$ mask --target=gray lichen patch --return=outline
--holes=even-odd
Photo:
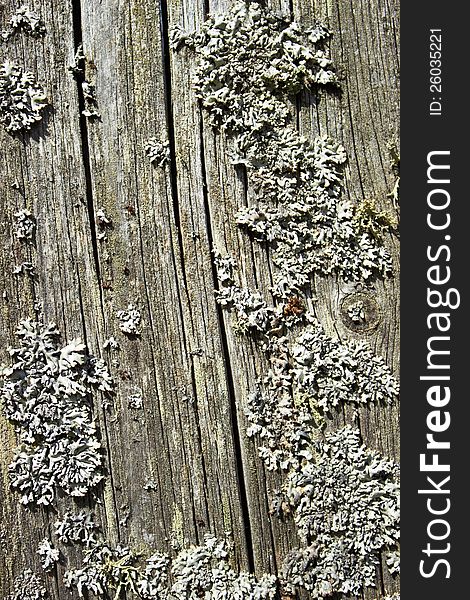
[[[139,388],[137,390],[127,396],[128,407],[133,410],[138,410],[143,408],[143,399],[142,392]]]
[[[45,572],[51,571],[59,560],[60,556],[60,553],[58,549],[54,548],[50,540],[46,538],[39,545],[37,553],[40,555],[42,567]]]
[[[290,297],[285,305],[280,305],[276,307],[268,306],[261,293],[236,285],[234,272],[237,267],[234,259],[228,256],[223,256],[216,250],[214,257],[219,288],[216,292],[216,298],[219,304],[226,309],[234,312],[236,319],[236,331],[244,333],[256,334],[257,339],[262,342],[263,349],[268,350],[273,339],[279,337],[279,333],[287,327],[291,327],[302,321],[304,311],[299,309],[299,300],[295,301],[294,297]]]
[[[67,544],[81,544],[89,547],[97,544],[97,539],[96,535],[99,528],[94,519],[93,514],[85,510],[75,513],[67,513],[57,520],[54,525],[56,534],[60,542]]]
[[[94,85],[87,81],[83,81],[81,84],[82,90],[85,106],[82,112],[83,115],[88,118],[100,118],[101,116],[98,109],[98,105],[96,95],[96,90]]]
[[[156,138],[152,138],[145,144],[145,152],[151,163],[159,167],[164,167],[166,163],[170,162],[170,146],[168,141],[162,142]]]
[[[33,573],[30,569],[26,569],[23,573],[15,578],[14,585],[14,592],[5,598],[8,600],[44,600],[47,596],[47,592],[42,582],[37,575]]]
[[[255,333],[271,362],[272,368],[265,381],[271,394],[276,395],[285,391],[293,396],[297,407],[306,401],[327,414],[340,404],[349,404],[357,406],[361,404],[378,403],[389,404],[398,399],[398,383],[381,357],[374,355],[366,343],[352,341],[343,343],[327,335],[318,321],[313,315],[299,308],[300,299],[293,297],[284,306],[270,307],[260,293],[236,286],[234,278],[235,262],[229,257],[223,257],[216,253],[215,261],[219,285],[216,298],[222,306],[235,312],[237,329],[249,333]],[[301,332],[290,333],[288,340],[286,334],[296,325],[303,325]]]
[[[0,67],[0,122],[8,132],[12,133],[24,130],[29,130],[36,123],[42,119],[42,112],[48,104],[45,91],[36,81],[32,73],[25,71],[21,67],[10,61],[6,61]]]
[[[365,322],[366,318],[366,311],[364,303],[360,300],[357,300],[348,307],[347,313],[349,317],[353,322],[357,324]]]
[[[8,41],[15,33],[23,32],[34,37],[39,37],[45,34],[46,30],[45,26],[40,16],[26,5],[21,5],[10,19],[8,23],[9,28],[1,32],[0,36],[4,41]]]
[[[398,399],[398,384],[382,357],[376,356],[364,342],[351,341],[342,343],[327,336],[319,323],[314,321],[290,344],[289,353],[291,358],[293,394],[297,402],[304,398],[327,413],[331,412],[338,405],[350,404],[356,406],[363,404],[381,403],[390,404]]]
[[[27,261],[26,261],[18,265],[16,265],[13,269],[12,273],[15,275],[24,275],[28,276],[33,279],[36,277],[36,271],[35,267],[31,262]]]
[[[75,52],[72,63],[68,68],[68,69],[73,75],[77,77],[83,73],[85,66],[85,62],[86,58],[83,52],[83,45],[79,44]]]
[[[327,435],[324,442],[317,442],[312,445],[314,460],[305,462],[289,473],[284,488],[286,499],[293,513],[301,541],[311,548],[309,568],[298,574],[292,566],[298,566],[292,554],[285,565],[285,577],[288,582],[304,587],[312,592],[313,597],[322,598],[334,593],[359,594],[364,586],[375,586],[376,569],[380,563],[380,553],[383,549],[396,546],[399,540],[399,470],[397,465],[361,444],[359,431],[348,426]]]
[[[104,209],[102,208],[101,208],[97,210],[96,215],[96,222],[99,228],[104,229],[112,226],[112,222],[111,218],[107,216]]]
[[[346,327],[351,330],[358,333],[370,333],[379,325],[381,318],[381,311],[377,301],[371,293],[359,291],[348,295],[343,298],[340,305],[340,315],[343,322]]]
[[[103,350],[113,351],[117,351],[120,349],[120,345],[117,339],[113,336],[112,336],[108,338],[103,342]]]
[[[386,554],[386,563],[389,570],[391,574],[396,574],[400,573],[400,553],[398,549],[395,549]]]
[[[128,308],[117,311],[116,315],[119,322],[119,328],[122,332],[131,337],[141,336],[140,328],[141,320],[141,313],[135,305],[129,303]]]
[[[371,216],[371,227],[365,227],[356,207],[342,198],[342,169],[347,155],[341,145],[323,135],[311,141],[298,134],[289,109],[289,101],[301,90],[336,85],[337,80],[325,47],[330,33],[320,24],[309,30],[303,30],[299,25],[269,11],[256,2],[237,2],[229,13],[210,18],[199,32],[188,36],[175,30],[171,43],[176,50],[185,44],[197,54],[198,62],[194,80],[196,94],[209,114],[213,125],[225,131],[232,143],[232,163],[246,167],[249,183],[256,192],[258,206],[240,209],[237,222],[259,239],[273,245],[273,260],[278,269],[274,276],[274,294],[284,299],[309,285],[311,274],[339,273],[346,280],[365,280],[392,272],[391,258],[376,235],[384,227]]]
[[[270,368],[258,382],[258,389],[249,396],[246,412],[249,423],[248,436],[259,436],[259,454],[268,469],[285,472],[285,483],[272,499],[272,511],[280,516],[294,515],[302,546],[287,555],[284,566],[284,587],[292,591],[297,587],[307,588],[316,599],[326,597],[335,592],[358,593],[363,587],[375,585],[375,569],[382,551],[396,545],[398,540],[398,467],[360,444],[359,432],[347,427],[327,436],[325,443],[320,441],[322,423],[334,410],[346,404],[356,407],[376,403],[390,404],[398,399],[398,384],[382,358],[377,356],[362,342],[342,342],[327,335],[316,318],[304,308],[296,296],[282,306],[269,306],[260,293],[236,285],[234,278],[235,261],[216,253],[215,260],[219,286],[216,296],[221,306],[236,313],[237,329],[249,334],[259,342],[269,361]],[[363,507],[376,502],[376,510],[365,511]],[[324,530],[316,526],[322,513]],[[355,516],[360,509],[363,521]],[[380,518],[383,528],[375,522]]]
[[[87,551],[82,568],[68,570],[64,576],[65,586],[76,589],[82,598],[88,591],[100,597],[108,595],[118,598],[123,591],[133,597],[163,600],[190,600],[198,598],[209,600],[240,600],[248,598],[255,600],[265,600],[274,599],[276,592],[276,577],[264,574],[259,580],[247,572],[236,573],[229,565],[229,548],[226,540],[219,540],[211,535],[206,535],[203,544],[183,549],[173,560],[166,554],[156,553],[147,558],[122,545],[112,548],[106,544],[99,544]]]
[[[25,209],[21,209],[14,214],[14,234],[16,238],[20,241],[24,243],[31,243],[34,241],[34,237],[36,229],[36,221],[33,215],[29,210]]]
[[[104,209],[101,208],[96,211],[96,222],[98,230],[97,234],[97,238],[99,241],[106,242],[107,240],[107,231],[113,228],[112,219],[106,214]]]
[[[93,417],[91,400],[93,392],[98,391],[109,396],[113,391],[113,382],[104,362],[88,354],[85,345],[78,340],[73,340],[64,346],[60,342],[60,334],[55,326],[28,320],[21,322],[17,330],[20,346],[9,350],[11,357],[11,365],[3,369],[0,396],[5,415],[15,426],[20,443],[14,460],[9,468],[12,487],[21,494],[21,504],[51,505],[58,487],[70,496],[83,496],[103,479],[103,459]]]

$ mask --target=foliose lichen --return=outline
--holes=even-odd
[[[194,34],[184,34],[178,29],[172,33],[172,45],[175,50],[187,45],[197,54],[198,62],[194,78],[194,88],[213,125],[223,130],[232,142],[232,163],[246,167],[249,183],[257,194],[258,206],[240,209],[236,220],[257,238],[272,243],[273,261],[279,270],[274,274],[274,295],[284,298],[297,293],[308,285],[312,274],[338,273],[346,280],[367,280],[376,275],[391,273],[391,258],[374,233],[389,228],[379,220],[371,227],[363,228],[361,219],[356,218],[357,207],[342,197],[342,167],[347,159],[343,146],[322,135],[311,141],[299,134],[292,120],[289,102],[300,90],[337,85],[338,81],[325,48],[330,33],[320,24],[308,30],[264,8],[258,2],[236,2],[230,13],[209,18],[200,31]]]
[[[93,416],[91,400],[93,392],[99,391],[108,396],[113,392],[113,382],[104,362],[88,354],[85,345],[76,339],[65,345],[60,344],[60,335],[55,325],[26,320],[21,322],[16,332],[21,346],[9,350],[12,362],[10,366],[3,369],[3,384],[0,390],[0,397],[5,415],[15,426],[20,445],[9,469],[12,487],[21,494],[21,503],[47,505],[53,502],[57,487],[70,496],[83,496],[101,481],[103,461]]]
[[[398,548],[387,553],[386,558],[387,566],[391,574],[396,574],[400,573],[400,553]]]
[[[295,403],[306,399],[327,413],[339,405],[350,404],[356,406],[363,404],[382,403],[389,404],[398,399],[398,383],[392,375],[383,358],[374,354],[364,342],[350,341],[342,343],[326,335],[321,325],[313,320],[294,340],[289,347],[292,366],[292,385]]]
[[[93,514],[85,510],[75,513],[67,513],[57,520],[54,525],[56,534],[60,542],[67,544],[82,544],[90,547],[97,544],[97,532],[99,528],[94,519]]]
[[[112,219],[106,214],[104,209],[102,207],[96,211],[96,222],[98,230],[97,233],[97,239],[103,242],[107,241],[107,231],[113,227]]]
[[[141,389],[136,391],[128,395],[127,399],[129,408],[134,410],[138,410],[143,408],[143,398]]]
[[[17,9],[15,13],[10,19],[8,24],[9,28],[1,32],[1,37],[4,41],[8,41],[15,33],[23,32],[34,37],[39,37],[45,34],[46,29],[40,16],[26,5],[23,5]]]
[[[145,144],[145,152],[151,163],[155,164],[160,167],[164,167],[166,163],[170,162],[170,146],[168,141],[162,142],[156,138],[152,138]]]
[[[34,265],[29,261],[23,261],[20,265],[16,265],[13,269],[12,273],[15,275],[25,275],[30,277],[34,279],[36,276],[36,270]]]
[[[96,90],[94,85],[87,81],[82,81],[81,85],[84,101],[85,106],[81,113],[87,118],[100,118],[101,116],[98,109],[98,105],[96,95]]]
[[[354,405],[384,402],[390,404],[398,398],[398,384],[382,357],[374,355],[364,342],[351,341],[343,343],[326,335],[319,321],[310,313],[299,307],[300,299],[291,297],[285,305],[270,308],[260,293],[236,285],[234,279],[235,260],[215,253],[215,262],[219,286],[215,296],[222,306],[235,312],[237,319],[237,329],[247,332],[256,333],[257,339],[261,341],[263,350],[268,353],[272,368],[265,380],[271,394],[277,396],[284,393],[292,394],[294,405],[299,406],[305,401],[327,413],[340,404],[348,403]],[[287,339],[284,334],[298,324],[303,324],[303,330]]]
[[[335,593],[359,594],[363,586],[375,586],[376,568],[380,563],[380,552],[389,547],[395,547],[399,540],[399,476],[398,465],[381,457],[378,453],[367,448],[361,443],[359,431],[347,426],[325,436],[325,441],[312,443],[313,460],[305,461],[295,470],[291,470],[284,486],[286,499],[293,514],[301,541],[307,546],[312,546],[313,558],[309,567],[295,583],[311,591],[314,598],[321,598]],[[288,568],[285,577],[290,580]]]
[[[108,350],[117,351],[120,349],[120,345],[117,339],[113,336],[110,336],[112,337],[106,339],[103,343],[103,350]]]
[[[67,68],[74,76],[78,78],[78,76],[82,74],[84,70],[86,58],[83,51],[83,45],[79,44],[76,50],[74,55],[72,64]]]
[[[37,553],[40,555],[42,567],[45,572],[51,571],[58,561],[60,557],[60,553],[58,549],[54,548],[50,540],[46,538],[39,545]]]
[[[120,546],[113,548],[106,544],[99,544],[87,551],[82,568],[67,571],[63,579],[67,587],[75,588],[82,598],[87,591],[99,596],[112,593],[116,599],[121,592],[146,599],[154,598],[160,600],[195,600],[202,597],[208,600],[267,600],[275,598],[276,588],[276,578],[272,576],[263,576],[258,582],[253,575],[245,572],[237,573],[229,566],[229,549],[226,540],[219,540],[211,535],[206,535],[203,544],[184,549],[172,560],[168,555],[159,553],[146,558],[126,547]]]
[[[350,305],[347,310],[347,313],[350,319],[355,323],[359,323],[364,322],[366,318],[366,314],[364,302],[359,300]]]
[[[8,132],[12,133],[24,130],[29,130],[36,123],[42,119],[42,112],[48,104],[45,91],[36,81],[32,73],[25,71],[21,67],[10,61],[7,61],[0,65],[0,122]]]
[[[29,210],[25,209],[21,209],[14,214],[14,234],[16,238],[20,241],[24,243],[29,243],[33,242],[36,229],[36,221],[33,215]]]
[[[284,471],[286,477],[282,488],[272,495],[272,509],[275,514],[294,517],[302,546],[288,553],[283,566],[284,588],[293,591],[295,587],[307,588],[316,599],[326,597],[335,592],[354,593],[375,583],[375,568],[383,551],[396,546],[399,532],[398,487],[398,466],[360,444],[359,432],[347,426],[321,440],[321,426],[335,408],[348,404],[354,407],[376,403],[392,404],[398,397],[398,384],[382,358],[374,355],[365,343],[353,341],[343,343],[327,335],[318,321],[303,305],[297,297],[291,298],[283,305],[269,306],[260,293],[235,285],[234,260],[216,253],[215,260],[219,286],[215,295],[222,306],[234,312],[237,320],[237,329],[249,334],[257,341],[269,360],[270,370],[258,381],[258,387],[248,398],[246,413],[249,423],[248,436],[259,436],[259,454],[268,469]]]
[[[127,308],[122,310],[117,311],[116,315],[119,321],[119,329],[124,333],[129,336],[140,336],[141,313],[135,305],[129,304]]]
[[[112,225],[112,221],[110,217],[107,216],[104,209],[102,208],[101,208],[97,210],[96,215],[96,221],[98,226],[103,229]]]
[[[26,569],[25,571],[15,578],[14,585],[14,589],[13,593],[7,596],[6,600],[44,600],[47,596],[47,592],[42,582],[37,575],[33,573],[30,569]]]
[[[219,304],[226,309],[234,312],[236,317],[236,330],[240,332],[254,334],[261,343],[264,350],[268,351],[274,338],[279,337],[279,332],[285,328],[301,322],[304,311],[298,307],[293,310],[294,297],[289,298],[286,305],[275,307],[269,306],[260,292],[238,286],[235,282],[236,261],[231,257],[222,255],[216,250],[214,256],[214,262],[216,269],[218,284],[218,288],[216,292],[216,298]]]

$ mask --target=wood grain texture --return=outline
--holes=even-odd
[[[279,477],[266,471],[257,455],[256,443],[246,437],[245,400],[266,367],[265,359],[250,341],[234,333],[232,319],[216,305],[212,252],[215,248],[237,258],[240,281],[269,295],[272,266],[268,251],[236,226],[234,216],[237,207],[254,201],[243,171],[234,169],[227,157],[228,141],[211,128],[190,87],[194,58],[188,50],[169,52],[168,30],[176,24],[191,32],[201,26],[208,11],[224,11],[233,3],[228,0],[36,0],[28,4],[44,17],[48,33],[37,40],[21,35],[0,46],[0,59],[12,58],[34,72],[45,87],[52,107],[41,124],[30,134],[12,137],[0,129],[0,275],[1,279],[0,352],[4,363],[19,319],[34,315],[33,302],[40,301],[46,321],[55,321],[66,339],[82,336],[92,353],[106,358],[116,382],[115,408],[109,413],[97,407],[97,416],[107,459],[108,477],[96,510],[103,532],[112,541],[170,551],[172,543],[196,543],[206,532],[234,534],[236,564],[244,568],[275,572],[288,550],[296,545],[295,527],[269,515],[269,492],[279,484]],[[386,143],[398,138],[398,4],[393,0],[279,0],[269,5],[290,13],[304,25],[320,19],[332,29],[331,54],[342,80],[340,96],[323,93],[318,101],[303,93],[294,107],[300,131],[309,138],[323,132],[343,143],[349,156],[344,192],[354,201],[371,197],[381,209],[394,210],[388,194],[395,184]],[[328,333],[344,339],[365,339],[398,374],[399,348],[398,239],[390,235],[385,241],[394,258],[394,277],[358,291],[332,277],[314,279],[315,311]],[[17,496],[9,490],[7,470],[16,443],[13,429],[0,414],[0,596],[11,593],[13,578],[28,566],[39,572],[38,542],[47,536],[56,515],[40,510],[34,513],[19,506]],[[361,409],[360,424],[364,440],[372,447],[398,458],[398,408]],[[340,315],[344,298],[359,291],[378,304],[379,324],[368,333],[353,332]],[[82,41],[86,62],[84,77],[95,86],[100,119],[82,117],[83,99],[80,83],[68,70],[78,43]],[[21,207],[30,208],[38,222],[35,247],[22,246],[12,235],[13,214]],[[141,336],[131,340],[120,331],[116,312],[132,303],[142,312]],[[171,162],[163,168],[154,167],[145,155],[145,145],[151,136],[170,143]],[[52,599],[69,597],[61,582],[64,569],[79,564],[80,552],[71,550],[47,585]],[[380,598],[398,588],[383,569],[377,590],[365,591],[364,599]],[[36,265],[37,279],[13,276],[12,268],[28,259]],[[0,1],[0,27],[16,8],[16,1]],[[144,404],[141,412],[129,408],[128,395],[141,390]],[[101,208],[112,222],[101,241],[97,213]],[[112,335],[120,341],[119,352],[103,351],[103,342]],[[353,418],[346,410],[335,421],[335,426]],[[69,504],[66,499],[58,500],[59,511]]]

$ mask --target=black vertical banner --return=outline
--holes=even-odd
[[[470,399],[467,382],[470,371],[468,296],[468,282],[470,275],[470,191],[466,180],[470,177],[469,122],[470,103],[466,86],[469,32],[466,19],[456,3],[431,1],[424,2],[403,2],[401,8],[402,119],[401,124],[401,191],[402,389],[401,400],[402,526],[401,597],[405,600],[443,600],[466,596],[470,571],[468,561],[470,490]]]

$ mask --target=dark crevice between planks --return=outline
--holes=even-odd
[[[156,395],[155,407],[158,413],[158,421],[160,428],[160,437],[168,455],[171,456],[171,451],[168,439],[163,427],[162,414],[162,401],[157,377],[158,369],[155,348],[158,348],[158,339],[150,295],[151,287],[148,282],[147,267],[145,256],[144,240],[141,211],[137,201],[136,212],[138,222],[139,234],[140,259],[142,271],[142,278],[146,305],[149,319],[151,342],[148,347],[153,368],[151,370],[153,383]],[[131,24],[130,29],[129,53],[128,57],[131,65],[131,72],[134,72],[136,63],[132,35],[133,30]],[[136,188],[139,192],[139,177],[137,160],[133,162]],[[177,285],[179,313],[183,324],[184,321],[180,289]],[[135,133],[138,129],[135,112],[131,112],[133,125],[129,132]],[[188,347],[186,332],[183,326],[181,331],[184,348]],[[172,482],[174,475],[173,462],[169,461],[168,466]],[[175,274],[177,270],[175,255],[172,249],[171,258]],[[160,507],[166,506],[162,496],[162,486],[159,486]],[[129,78],[127,78],[127,92],[129,100],[132,94],[129,84]],[[149,448],[151,448],[149,430],[145,429]],[[173,487],[171,487],[173,504],[177,504]],[[153,465],[151,453],[146,453],[149,464]],[[161,478],[159,466],[157,462],[156,468],[159,482]],[[138,145],[135,134],[133,138],[134,148]],[[169,537],[168,525],[165,521],[164,528]],[[157,448],[157,442],[153,438],[153,446]],[[152,419],[146,412],[146,419]],[[153,219],[156,228],[155,214],[153,215]],[[130,14],[126,17],[131,21]],[[141,196],[138,192],[137,197]],[[173,249],[173,242],[171,248]]]
[[[250,571],[254,573],[255,565],[248,499],[242,453],[234,384],[227,336],[222,309],[217,302],[216,307],[223,353],[229,397],[234,447],[241,508],[244,524],[244,533],[246,538],[247,552],[247,558]],[[214,249],[211,215],[207,190],[207,175],[205,159],[203,120],[201,115],[200,135],[201,145],[200,151],[203,182],[203,189],[204,207],[206,219],[207,233],[211,253],[213,257]],[[218,289],[218,281],[215,263],[211,260],[211,266],[214,285],[214,289]]]
[[[162,51],[162,61],[164,81],[165,105],[170,153],[170,158],[169,165],[174,217],[181,259],[182,274],[186,293],[188,289],[184,257],[184,248],[182,236],[180,215],[179,208],[179,199],[177,179],[176,147],[174,121],[172,102],[172,84],[170,55],[168,10],[166,0],[160,1],[160,20]]]
[[[170,175],[171,196],[173,207],[173,213],[180,257],[180,263],[183,280],[183,287],[187,296],[189,290],[186,272],[184,247],[181,224],[179,200],[178,180],[176,156],[176,140],[172,100],[172,82],[170,53],[168,8],[166,0],[162,0],[160,4],[160,29],[162,49],[162,61],[164,84],[165,107],[170,153],[169,169]],[[210,524],[210,512],[207,497],[207,472],[202,442],[202,433],[197,415],[195,424],[197,429],[198,443],[201,454],[201,465],[203,473],[204,487],[204,497],[205,517]],[[183,339],[190,362],[191,385],[196,404],[196,416],[197,414],[197,385],[194,367],[194,361],[189,351],[190,349],[186,333],[183,326]],[[192,505],[192,515],[197,543],[201,542],[197,523],[198,519],[195,510],[195,504]],[[182,307],[181,298],[179,307]],[[181,316],[184,322],[182,311]]]
[[[95,269],[99,280],[101,295],[101,272],[99,258],[97,234],[96,227],[93,194],[91,168],[90,153],[88,139],[88,132],[87,117],[82,113],[85,109],[85,101],[82,84],[85,82],[85,74],[81,72],[76,72],[74,76],[77,83],[77,87],[79,108],[79,125],[81,141],[81,146],[85,179],[86,187],[86,201],[88,213]],[[72,0],[72,15],[73,23],[74,51],[76,51],[83,41],[81,4],[81,0]]]
[[[104,325],[106,321],[105,317],[103,293],[101,282],[101,273],[95,216],[92,179],[92,170],[88,137],[89,133],[88,129],[87,118],[83,113],[85,106],[85,101],[82,84],[85,80],[85,72],[74,73],[77,86],[79,117],[79,128],[81,141],[82,163],[84,171],[86,202],[92,247],[99,297],[99,307]],[[104,408],[102,412],[103,424],[103,435],[105,442],[105,450],[108,467],[107,473],[112,491],[112,502],[114,510],[114,519],[109,519],[105,504],[104,509],[107,521],[114,524],[118,542],[121,538],[118,506],[115,483],[112,469],[111,442],[108,429],[108,419]],[[74,53],[83,42],[81,0],[72,0],[72,17]],[[77,267],[77,274],[79,285],[80,308],[83,327],[84,340],[87,345],[86,321],[82,299],[79,272]]]

